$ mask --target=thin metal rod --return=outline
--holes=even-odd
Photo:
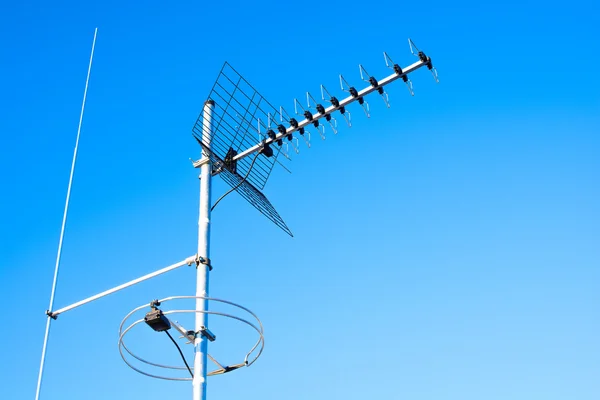
[[[63,241],[68,211],[69,202],[77,155],[83,117],[92,65],[98,28],[95,28],[91,51],[86,80],[79,121],[75,147],[73,156],[65,205],[58,247],[51,293],[48,310],[51,310],[53,306],[57,283]],[[38,400],[40,395],[46,352],[50,330],[51,318],[47,318],[41,358],[35,399]]]
[[[173,270],[185,265],[190,265],[195,262],[197,256],[191,256],[184,260],[156,271],[130,281],[118,286],[82,300],[50,313],[52,317],[56,317],[61,314],[96,300],[124,289],[139,283]]]
[[[208,315],[209,269],[208,265],[199,263],[197,267],[195,325],[196,337],[194,341],[194,375],[192,380],[193,392],[193,400],[206,400],[208,339],[198,333],[204,328],[208,328]],[[200,182],[200,196],[198,230],[198,256],[209,261],[210,243],[211,192],[212,166],[210,161],[201,167]],[[215,105],[213,99],[205,102],[203,114],[203,136],[202,141],[210,152],[212,136],[212,116]],[[208,153],[204,157],[209,158]]]

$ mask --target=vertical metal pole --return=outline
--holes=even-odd
[[[194,361],[193,392],[193,400],[206,400],[207,356],[208,340],[198,333],[204,327],[208,328],[208,315],[202,311],[208,311],[208,300],[196,298],[196,312],[195,325],[196,337],[194,343]],[[200,197],[198,231],[198,256],[209,261],[210,233],[212,163],[208,162],[201,167],[200,181]],[[203,142],[209,149],[212,136],[212,114],[214,107],[214,100],[206,100],[203,111]],[[196,296],[208,297],[209,289],[209,266],[200,262],[197,267],[197,279]]]

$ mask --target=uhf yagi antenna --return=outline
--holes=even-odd
[[[235,191],[291,237],[291,231],[262,191],[276,163],[282,165],[279,160],[280,153],[287,159],[300,152],[301,141],[310,149],[312,136],[325,139],[328,132],[338,134],[343,125],[337,121],[343,119],[347,127],[353,126],[349,106],[357,102],[368,118],[372,114],[366,97],[375,91],[389,108],[391,103],[385,88],[393,82],[400,80],[405,83],[411,95],[415,94],[408,74],[427,66],[437,83],[438,76],[430,58],[409,39],[410,52],[419,60],[403,68],[393,62],[388,54],[384,53],[385,65],[393,71],[391,75],[378,79],[369,73],[363,65],[359,65],[359,76],[366,86],[359,90],[340,74],[340,90],[346,94],[339,98],[324,86],[320,85],[320,96],[309,92],[301,100],[293,99],[293,113],[288,113],[282,106],[274,107],[228,63],[224,64],[192,131],[202,150],[202,157],[193,163],[194,168],[200,168],[200,197],[197,253],[181,261],[65,307],[59,309],[47,311],[49,322],[66,312],[103,297],[186,265],[196,266],[196,292],[194,296],[174,296],[152,301],[133,310],[124,318],[119,330],[119,352],[125,363],[137,372],[155,378],[192,382],[192,400],[206,400],[207,376],[227,373],[253,364],[261,354],[264,346],[263,329],[259,318],[249,309],[229,301],[210,297],[208,291],[209,273],[213,268],[210,258],[210,227],[212,210],[231,192]],[[209,330],[208,315],[230,318],[250,328],[256,333],[256,342],[241,359],[231,363],[225,363],[208,353],[208,343],[217,340],[217,333]],[[182,365],[168,365],[156,360],[149,360],[134,352],[125,344],[126,340],[134,340],[136,328],[145,324],[157,332],[164,332],[175,345],[182,359]],[[211,182],[214,174],[220,176],[231,188],[213,203]],[[185,327],[174,318],[182,313],[195,316],[194,326]],[[189,362],[179,344],[182,340],[193,348],[193,362]],[[165,304],[181,303],[192,300],[194,307],[185,308],[174,305],[172,309],[166,309]],[[179,333],[179,340],[174,338],[168,331]],[[208,360],[216,366],[209,371]]]
[[[290,116],[283,107],[275,108],[259,93],[229,64],[225,63],[209,95],[211,111],[210,135],[203,128],[203,117],[199,117],[193,129],[194,136],[202,146],[205,157],[195,162],[194,167],[198,168],[209,162],[213,164],[213,173],[220,176],[249,202],[288,234],[293,234],[271,204],[261,192],[280,154],[291,160],[290,149],[299,154],[299,137],[310,148],[311,131],[325,141],[327,131],[337,134],[339,130],[336,115],[341,115],[348,127],[352,127],[351,116],[348,106],[356,102],[361,106],[366,116],[370,118],[370,107],[365,97],[374,92],[381,96],[386,106],[390,108],[389,95],[385,90],[386,86],[399,79],[407,85],[410,93],[414,95],[412,83],[408,77],[409,74],[424,66],[431,70],[437,82],[437,73],[430,58],[416,47],[409,38],[410,52],[420,60],[402,69],[384,52],[385,65],[393,70],[392,74],[380,80],[369,74],[363,65],[359,65],[359,75],[368,85],[360,90],[350,84],[343,76],[339,76],[341,90],[349,94],[341,100],[320,85],[320,102],[310,92],[306,92],[305,101],[293,99],[294,116]]]

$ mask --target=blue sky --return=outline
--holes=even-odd
[[[588,0],[566,3],[508,2],[492,5],[479,2],[210,3],[24,2],[3,5],[0,15],[0,165],[2,184],[0,238],[0,287],[4,301],[1,378],[5,399],[33,398],[60,225],[91,42],[95,26],[99,31],[67,227],[56,302],[58,308],[195,254],[198,190],[197,173],[188,161],[200,153],[190,131],[223,61],[227,60],[273,104],[292,109],[293,99],[324,84],[334,93],[339,72],[359,85],[358,63],[378,78],[388,75],[381,53],[386,50],[402,67],[414,62],[405,40],[410,37],[432,57],[441,77],[437,86],[426,70],[414,73],[415,98],[399,83],[389,87],[391,110],[373,94],[370,120],[352,106],[354,126],[322,141],[317,138],[288,165],[293,175],[277,169],[264,190],[296,236],[291,240],[235,194],[222,201],[213,216],[211,295],[241,303],[256,312],[265,324],[266,350],[254,366],[209,380],[208,398],[289,399],[597,399],[600,395],[600,289],[600,79],[594,70],[600,58],[598,5]],[[191,397],[191,385],[153,380],[133,372],[120,360],[116,346],[119,322],[130,310],[155,298],[194,293],[192,268],[185,268],[61,316],[52,327],[42,399],[78,399]],[[214,319],[216,347],[233,364],[254,337],[246,328]],[[130,337],[143,354],[177,362],[177,352],[165,336],[141,329]],[[215,197],[228,189],[219,179],[214,182]]]

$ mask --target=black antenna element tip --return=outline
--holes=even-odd
[[[214,100],[210,99],[209,98],[206,102],[205,100],[205,105],[213,105],[215,104]]]

